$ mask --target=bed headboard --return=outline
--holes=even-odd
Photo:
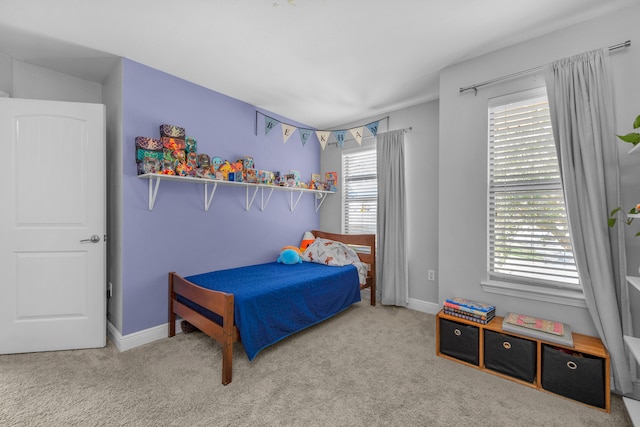
[[[371,289],[371,304],[375,306],[376,278],[376,238],[375,234],[337,234],[316,230],[312,230],[312,234],[316,237],[328,239],[341,242],[347,244],[362,247],[360,251],[356,247],[356,251],[361,261],[367,264],[370,266],[366,285]],[[366,251],[361,250],[366,248]]]

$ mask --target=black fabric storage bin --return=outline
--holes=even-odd
[[[474,326],[462,324],[444,319],[440,319],[440,352],[447,355],[474,365],[479,365],[479,328]]]
[[[605,359],[579,353],[574,355],[555,347],[543,344],[542,353],[542,387],[546,390],[600,408],[605,408],[606,404],[605,397]]]
[[[495,332],[490,330],[484,330],[484,363],[486,368],[493,370],[530,383],[534,382],[536,370],[536,342],[529,340]]]

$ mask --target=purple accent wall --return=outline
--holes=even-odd
[[[260,192],[249,212],[245,210],[245,188],[218,186],[208,213],[204,209],[204,186],[200,184],[161,181],[153,212],[148,210],[148,180],[137,178],[134,140],[136,136],[159,137],[160,124],[169,124],[185,127],[187,135],[197,139],[198,151],[232,161],[248,155],[253,157],[257,169],[287,172],[291,169],[299,170],[304,181],[309,181],[311,173],[320,173],[320,146],[314,136],[302,147],[297,131],[284,145],[280,125],[264,136],[264,117],[258,114],[258,131],[256,136],[256,107],[132,61],[123,59],[123,171],[122,207],[123,233],[121,242],[114,243],[121,247],[123,271],[123,336],[168,322],[167,272],[174,271],[184,276],[210,271],[276,260],[282,246],[299,244],[304,231],[319,227],[319,214],[315,212],[313,194],[304,194],[294,212],[289,211],[289,192],[275,190],[264,212],[259,209]],[[307,126],[265,111],[267,115],[297,126]]]

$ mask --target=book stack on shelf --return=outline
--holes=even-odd
[[[488,324],[495,316],[495,306],[487,304],[456,297],[454,298],[445,300],[444,305],[444,312],[449,315],[461,318],[482,324]]]

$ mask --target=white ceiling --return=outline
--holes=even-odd
[[[439,70],[454,63],[626,7],[638,4],[639,0],[385,0],[15,0],[0,0],[0,50],[16,59],[101,83],[120,55],[310,126],[327,129],[438,98]]]

